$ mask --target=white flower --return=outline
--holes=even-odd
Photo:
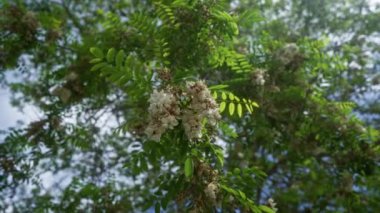
[[[207,185],[207,186],[204,190],[205,193],[208,198],[214,202],[216,201],[216,195],[218,191],[218,186],[213,182],[212,182]]]
[[[187,82],[186,86],[187,88],[187,94],[191,100],[191,101],[187,109],[184,110],[182,116],[183,125],[185,129],[186,134],[189,139],[199,138],[202,137],[202,123],[204,119],[208,119],[208,120],[211,125],[215,125],[220,118],[219,110],[218,105],[213,98],[204,81],[198,81],[196,82]]]
[[[278,210],[276,207],[277,204],[276,204],[272,198],[269,198],[268,201],[268,203],[271,209],[275,212],[279,211]]]
[[[160,140],[162,134],[168,129],[172,129],[179,124],[178,123],[177,117],[180,113],[180,109],[176,97],[172,93],[164,91],[158,91],[154,90],[149,99],[150,105],[148,109],[149,114],[150,118],[150,122],[145,130],[145,132],[151,140],[158,141]]]
[[[299,47],[294,43],[289,43],[282,48],[279,53],[279,60],[285,65],[286,65],[293,61],[297,54],[298,56],[299,52]]]
[[[251,78],[252,82],[254,85],[263,86],[265,84],[266,70],[262,69],[255,69],[257,70],[253,71]]]
[[[187,109],[185,109],[182,116],[183,126],[184,126],[185,132],[188,138],[192,139],[193,138],[200,138],[202,135],[202,117],[191,110]]]

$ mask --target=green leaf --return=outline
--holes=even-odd
[[[237,112],[239,117],[242,117],[242,105],[239,103],[237,106]]]
[[[104,56],[103,51],[96,47],[92,47],[91,46],[90,51],[95,57],[99,58],[103,58]]]
[[[101,62],[103,63],[99,63],[93,66],[90,70],[91,71],[95,71],[100,69],[107,65],[107,63],[105,62]]]
[[[216,99],[217,99],[218,96],[216,91],[214,91],[213,94],[213,98]]]
[[[241,173],[241,172],[240,168],[234,168],[233,172],[235,176],[236,175],[240,175]]]
[[[227,99],[227,96],[225,92],[222,92],[222,99],[225,100]]]
[[[113,67],[111,65],[107,64],[101,68],[101,73],[102,71],[101,75],[107,75],[112,73],[113,71]]]
[[[221,148],[213,148],[215,154],[217,158],[217,162],[221,168],[222,166],[223,168],[224,162],[224,157],[223,152]]]
[[[233,22],[229,22],[229,25],[232,31],[233,36],[234,35],[238,35],[239,33],[239,31],[237,23]]]
[[[266,213],[275,213],[275,211],[269,207],[264,205],[260,205],[259,207],[261,211],[265,212]]]
[[[193,162],[192,158],[188,157],[185,162],[185,175],[187,178],[191,178],[192,177],[194,168],[193,167]]]
[[[242,199],[246,200],[247,197],[246,197],[245,193],[240,190],[238,190],[238,192]]]
[[[221,102],[219,109],[220,113],[221,113],[225,110],[226,106],[226,102],[222,101],[224,102]]]
[[[252,106],[248,104],[245,104],[246,108],[249,112],[251,115],[252,113],[252,109],[251,108]]]
[[[166,210],[170,197],[168,196],[166,196],[162,199],[161,204],[162,208],[165,210]]]
[[[230,93],[229,94],[229,98],[232,102],[233,101],[235,97],[234,94]]]
[[[112,48],[108,50],[106,58],[107,60],[107,62],[112,63],[114,59],[116,51],[114,48]]]
[[[123,60],[125,56],[125,54],[123,50],[120,50],[117,54],[116,56],[115,63],[117,67],[121,67],[123,62]]]
[[[160,213],[160,209],[161,207],[159,202],[158,201],[155,205],[155,213]]]
[[[220,167],[223,167],[224,165],[224,158],[223,154],[221,155],[217,155],[218,165],[219,163]]]
[[[234,114],[235,108],[235,104],[231,102],[230,104],[229,102],[229,112],[231,116]]]
[[[255,102],[251,101],[251,105],[255,107],[259,108],[259,105]]]
[[[253,206],[250,206],[251,211],[254,213],[262,213],[262,212],[257,206],[251,205]]]
[[[221,85],[214,85],[209,87],[210,90],[217,90],[227,88],[229,87],[229,85],[225,85],[219,84]]]
[[[90,64],[98,63],[102,61],[102,58],[96,58],[89,61]]]
[[[234,195],[234,196],[238,196],[238,192],[234,189],[225,185],[221,184],[220,183],[220,187],[223,189],[227,192]]]

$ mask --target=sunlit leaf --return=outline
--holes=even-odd
[[[185,161],[185,165],[184,169],[185,175],[187,178],[191,178],[192,177],[194,168],[193,167],[193,161],[191,157],[188,157]]]
[[[210,90],[215,90],[224,89],[229,87],[229,85],[225,85],[219,84],[221,85],[214,85],[209,87]]]
[[[239,117],[242,117],[242,105],[239,103],[238,102],[237,108],[237,112]]]
[[[104,56],[103,51],[102,53],[102,49],[101,51],[100,49],[96,47],[92,47],[91,49],[90,47],[90,51],[95,57],[99,58],[103,58]]]
[[[222,92],[222,99],[225,100],[227,99],[227,96],[225,92]]]
[[[230,104],[229,102],[229,111],[230,115],[233,115],[235,110],[235,104],[231,102]]]
[[[226,106],[226,102],[222,101],[224,102],[221,102],[219,109],[220,113],[221,113],[225,110]]]

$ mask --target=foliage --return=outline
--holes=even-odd
[[[354,104],[355,88],[372,87],[365,82],[365,58],[356,38],[336,48],[329,40],[349,32],[353,24],[367,18],[371,22],[357,27],[368,36],[375,30],[378,11],[367,10],[367,13],[355,13],[366,4],[349,3],[353,12],[347,7],[339,7],[344,1],[298,1],[294,0],[268,1],[163,0],[147,1],[65,1],[59,2],[9,1],[3,0],[0,4],[0,70],[2,74],[17,72],[21,81],[17,82],[2,81],[2,85],[10,87],[15,94],[13,104],[19,108],[31,103],[39,108],[44,117],[27,125],[7,130],[0,146],[0,208],[12,211],[40,211],[139,212],[143,211],[190,212],[213,212],[221,210],[228,212],[268,212],[329,211],[375,212],[379,207],[379,132],[356,117],[355,110],[363,111],[359,103]],[[338,23],[328,6],[350,15],[344,23]],[[63,179],[46,186],[46,175]],[[350,65],[354,60],[363,67],[355,73]],[[149,137],[157,134],[154,128],[161,128],[159,137]],[[320,35],[323,30],[331,34]],[[320,2],[325,2],[318,11]],[[154,131],[148,135],[149,127]],[[189,129],[195,131],[194,138]],[[288,4],[291,9],[286,14]]]

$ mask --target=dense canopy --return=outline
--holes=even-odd
[[[380,144],[379,61],[380,9],[376,4],[363,0],[174,0],[108,0],[0,0],[0,84],[12,92],[11,101],[14,107],[35,106],[41,116],[32,122],[19,125],[0,131],[0,210],[12,212],[267,212],[378,212],[380,208]]]

